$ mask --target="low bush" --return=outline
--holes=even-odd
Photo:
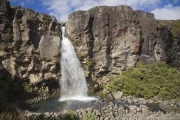
[[[11,113],[5,111],[5,112],[0,113],[0,120],[17,120],[17,116],[15,114]]]
[[[83,116],[82,120],[98,120],[100,119],[96,117],[94,113],[94,112],[89,111]]]
[[[87,67],[89,71],[94,65],[94,60],[93,59],[89,59],[87,62]]]
[[[7,105],[7,101],[9,97],[8,90],[9,92],[9,81],[8,80],[4,78],[0,78],[0,112],[4,111],[5,110]]]
[[[180,37],[180,20],[174,20],[173,22],[173,26],[171,30],[174,37]]]
[[[19,25],[22,24],[22,19],[20,18],[21,19],[16,19],[16,23]]]
[[[48,27],[50,23],[51,20],[50,17],[49,17],[45,15],[43,18],[43,27],[44,31],[48,31]]]
[[[118,91],[122,91],[124,95],[131,95],[137,97],[141,97],[147,99],[152,98],[155,96],[156,96],[161,99],[165,100],[170,99],[179,99],[180,97],[180,71],[177,70],[177,69],[169,67],[166,63],[162,62],[155,62],[157,63],[144,65],[142,63],[138,63],[136,67],[137,68],[130,68],[125,71],[122,72],[122,75],[118,76],[114,76],[110,78],[110,81],[106,86],[107,89],[114,92]]]
[[[79,117],[77,116],[76,115],[72,110],[68,110],[66,114],[65,114],[59,119],[64,120],[79,120]]]
[[[5,40],[8,42],[12,41],[13,40],[13,36],[12,29],[11,28],[7,28],[5,36]]]
[[[17,107],[15,112],[13,112],[5,111],[0,113],[0,120],[27,120],[29,119],[25,116],[24,115],[22,111],[20,111]]]

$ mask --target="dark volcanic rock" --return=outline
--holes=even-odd
[[[25,91],[29,93],[34,93],[41,98],[43,97],[46,98],[51,93],[53,89],[59,89],[58,85],[59,75],[59,66],[60,44],[61,34],[60,25],[53,16],[46,15],[44,14],[40,14],[30,9],[26,9],[19,7],[10,7],[9,1],[3,0],[0,6],[0,65],[0,71],[6,71],[10,74],[1,74],[6,72],[0,72],[0,78],[4,77],[9,79],[9,77],[16,83],[20,82],[22,84],[18,84],[19,88],[22,88],[19,86],[23,86]],[[56,83],[54,85],[48,83]]]
[[[120,5],[120,6],[111,7],[105,6],[101,6],[93,8],[87,11],[77,11],[69,15],[69,19],[66,24],[68,38],[70,38],[77,50],[77,54],[82,61],[84,68],[88,71],[87,77],[99,82],[101,86],[108,81],[107,76],[112,75],[119,75],[123,69],[124,70],[129,67],[133,67],[139,62],[146,63],[152,63],[158,61],[164,61],[171,65],[178,67],[180,62],[179,61],[179,45],[178,41],[180,36],[176,34],[176,36],[172,36],[172,27],[175,26],[175,21],[165,21],[166,24],[163,27],[159,25],[162,22],[154,19],[154,14],[142,11],[135,11],[129,6]],[[178,25],[180,21],[176,21]],[[92,63],[91,67],[88,63]]]

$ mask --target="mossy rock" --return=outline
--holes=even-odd
[[[5,38],[4,38],[6,42],[11,42],[13,40],[14,36],[13,35],[12,28],[8,27],[6,29]]]
[[[43,18],[43,29],[44,31],[48,31],[48,28],[51,21],[51,18],[49,16],[45,15]]]
[[[87,66],[88,70],[92,69],[95,63],[93,59],[89,59],[87,62]]]
[[[16,23],[19,25],[22,24],[22,19],[16,19]]]

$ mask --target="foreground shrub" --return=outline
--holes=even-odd
[[[69,110],[65,113],[67,114],[65,114],[59,119],[62,120],[79,120],[79,117],[77,116],[76,115],[72,110]]]
[[[89,111],[83,116],[82,120],[99,120],[95,115],[93,112]]]
[[[21,111],[17,108],[16,107],[16,112],[12,112],[6,111],[0,113],[0,120],[27,120],[29,119],[25,116],[24,116],[22,111]]]
[[[17,119],[15,114],[11,113],[5,111],[5,112],[0,113],[0,120],[16,120]]]
[[[169,67],[168,65],[163,62],[155,62],[157,63],[144,65],[142,63],[138,63],[136,68],[130,68],[125,71],[122,72],[122,75],[118,76],[114,76],[110,78],[110,82],[107,84],[106,88],[111,91],[114,92],[118,91],[122,91],[124,95],[131,95],[137,97],[141,97],[147,99],[152,98],[155,96],[156,96],[161,99],[167,100],[168,99],[175,99],[175,98],[179,99],[180,97],[180,73],[177,69]]]
[[[9,97],[8,90],[9,92],[9,80],[8,80],[4,78],[0,78],[0,112],[1,112],[5,110],[6,110],[7,106],[7,101]]]

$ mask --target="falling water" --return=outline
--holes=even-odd
[[[84,72],[80,65],[80,63],[78,59],[74,50],[74,48],[72,44],[69,39],[64,36],[65,28],[66,27],[62,27],[63,37],[61,51],[61,68],[62,76],[60,81],[61,91],[61,96],[60,101],[71,100],[80,100],[84,101],[89,100],[94,100],[95,98],[87,96],[87,87],[86,80],[84,74]]]

